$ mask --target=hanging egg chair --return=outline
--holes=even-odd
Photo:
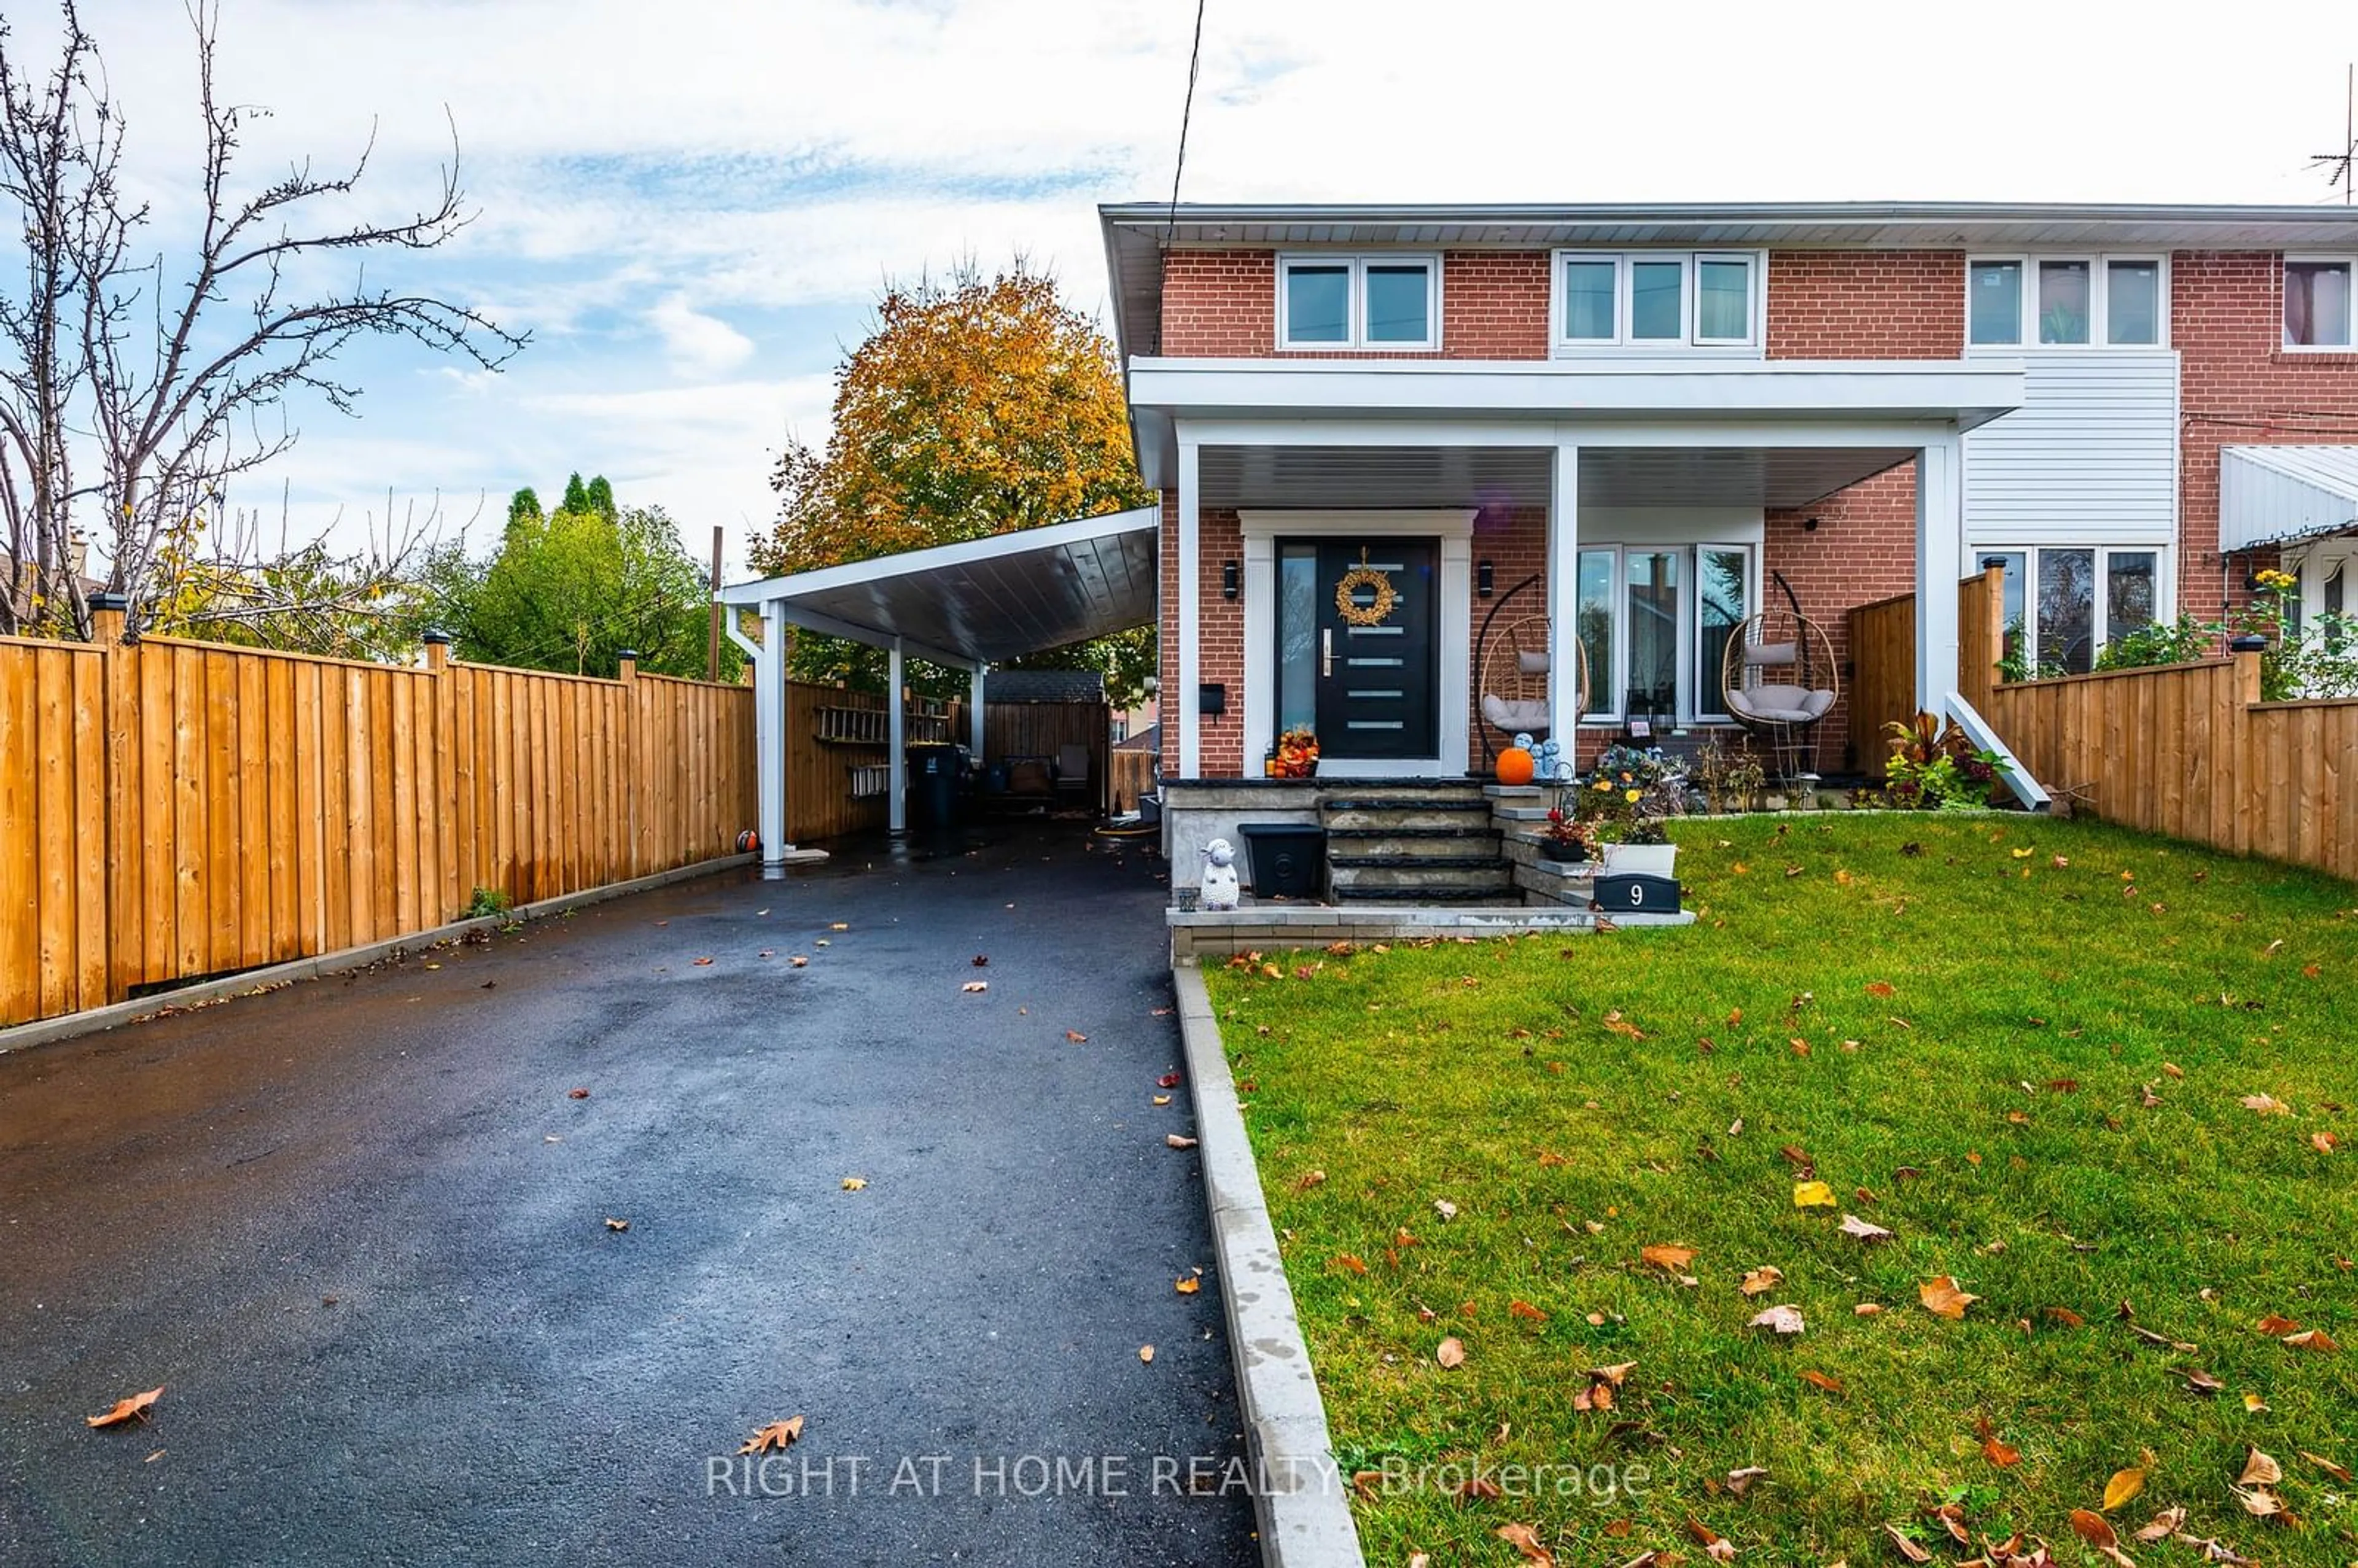
[[[1742,622],[1725,644],[1722,672],[1725,709],[1749,734],[1759,737],[1768,747],[1779,779],[1787,782],[1818,773],[1816,730],[1840,697],[1840,678],[1830,635],[1820,622],[1801,613],[1793,592],[1779,574],[1776,583],[1785,591],[1787,608],[1765,610]]]
[[[1522,733],[1547,738],[1552,719],[1549,698],[1551,672],[1550,620],[1544,615],[1531,615],[1511,622],[1491,641],[1487,633],[1479,678],[1479,710],[1487,729],[1505,738]],[[1575,643],[1576,663],[1574,713],[1585,712],[1591,696],[1585,652]],[[1486,752],[1496,749],[1486,733]],[[1569,737],[1560,738],[1569,754]]]

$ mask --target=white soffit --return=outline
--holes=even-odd
[[[723,603],[749,606],[780,603],[789,622],[882,645],[897,636],[917,656],[995,663],[1154,622],[1157,610],[1160,509],[1152,507],[914,551],[724,588]]]
[[[2235,551],[2358,531],[2358,444],[2229,446],[2222,449],[2221,490],[2222,549]]]

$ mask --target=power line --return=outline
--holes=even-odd
[[[1175,231],[1175,222],[1188,131],[1192,116],[1192,103],[1197,80],[1205,5],[1205,0],[1198,0],[1190,58],[1169,212],[1163,243],[1167,248]]]

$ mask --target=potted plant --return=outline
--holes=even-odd
[[[1685,813],[1685,784],[1661,750],[1617,745],[1605,752],[1582,795],[1583,809],[1594,819],[1601,872],[1674,876],[1676,845],[1669,840],[1663,823],[1669,817]]]
[[[1272,747],[1265,762],[1266,776],[1287,778],[1307,778],[1315,776],[1320,747],[1314,731],[1306,727],[1299,727],[1283,732]]]
[[[1560,801],[1549,810],[1546,825],[1537,843],[1542,859],[1559,863],[1582,863],[1588,860],[1595,846],[1595,830],[1593,825],[1580,820]]]

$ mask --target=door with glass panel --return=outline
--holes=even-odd
[[[1437,541],[1427,539],[1327,539],[1283,541],[1278,546],[1278,729],[1314,729],[1323,759],[1427,759],[1438,754],[1438,727],[1435,633]]]

